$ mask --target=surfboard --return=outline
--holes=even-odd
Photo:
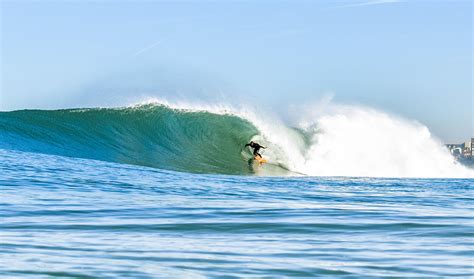
[[[259,156],[256,156],[254,157],[255,159],[260,165],[267,162],[267,160]]]

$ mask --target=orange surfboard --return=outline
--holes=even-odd
[[[254,157],[256,161],[260,164],[266,163],[267,161],[268,160],[264,159],[261,157],[257,155],[257,156]]]

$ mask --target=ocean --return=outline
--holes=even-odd
[[[285,126],[275,119],[264,123],[250,113],[222,108],[197,108],[148,105],[109,109],[26,110],[0,113],[0,277],[7,278],[73,277],[78,278],[231,278],[332,277],[355,278],[406,277],[474,277],[473,170],[456,163],[437,141],[420,125],[369,110],[338,110],[333,114],[321,116],[315,123]],[[251,152],[242,146],[253,138],[268,147],[263,155],[270,162],[261,166],[251,161]],[[395,134],[404,135],[388,143],[382,138],[368,139],[375,134],[367,129],[356,134],[352,129],[363,129],[367,126],[391,137]],[[370,148],[385,148],[383,153],[375,152]]]

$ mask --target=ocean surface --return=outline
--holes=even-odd
[[[248,278],[315,277],[368,278],[393,277],[451,277],[472,278],[474,274],[474,187],[473,170],[459,165],[426,134],[424,128],[390,120],[416,145],[432,147],[435,156],[415,151],[404,153],[402,149],[395,155],[359,156],[359,162],[349,172],[362,174],[351,177],[342,166],[352,159],[349,153],[336,165],[339,154],[327,153],[332,139],[346,152],[325,124],[335,127],[349,119],[352,127],[357,124],[357,115],[320,119],[318,128],[281,128],[276,121],[267,126],[235,113],[194,110],[183,111],[160,105],[113,109],[84,109],[49,111],[31,110],[0,113],[0,278],[36,278],[59,277],[91,278]],[[250,151],[241,147],[252,138],[269,147],[264,155],[270,163],[261,166],[252,162]],[[293,150],[286,144],[288,137],[298,147]],[[430,156],[446,161],[433,163]],[[351,149],[358,154],[357,146],[352,144]],[[381,161],[377,164],[371,164],[375,157]],[[371,170],[374,177],[364,177]],[[302,155],[305,164],[298,164]],[[392,174],[397,178],[384,178]]]

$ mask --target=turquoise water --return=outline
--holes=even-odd
[[[109,109],[99,109],[27,110],[8,112],[0,112],[0,148],[15,149],[19,150],[93,159],[189,172],[239,174],[250,174],[251,170],[241,154],[244,144],[257,134],[257,129],[248,121],[233,115],[219,115],[201,111],[192,112],[172,109],[164,106],[149,105],[136,107]],[[250,159],[250,151],[247,155]]]
[[[354,278],[387,277],[473,277],[474,236],[473,211],[473,179],[401,179],[317,177],[266,177],[185,173],[141,166],[4,149],[0,149],[0,250],[0,276],[5,277],[32,278],[37,277],[161,278],[240,277],[339,277]]]

